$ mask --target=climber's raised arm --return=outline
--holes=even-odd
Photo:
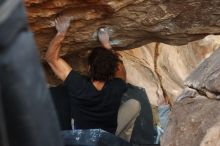
[[[101,43],[103,48],[108,49],[112,49],[112,48],[109,38],[109,34],[107,28],[99,28],[98,33],[98,38],[100,42]],[[125,81],[126,81],[126,71],[124,66],[123,61],[120,60],[118,63],[117,69],[115,73],[115,78],[119,78]],[[113,50],[112,50],[113,52],[115,51]]]
[[[98,38],[101,44],[103,45],[101,46],[107,49],[112,49],[112,47],[109,40],[109,35],[107,29],[108,28],[99,28],[98,33]]]
[[[125,81],[126,83],[126,71],[124,65],[122,61],[119,61],[118,64],[117,69],[115,73],[115,78],[119,78]]]
[[[64,60],[59,56],[59,54],[61,46],[61,42],[64,40],[65,36],[65,35],[70,24],[70,20],[66,17],[59,17],[55,20],[56,30],[57,28],[57,33],[56,35],[51,42],[45,56],[45,58],[56,75],[63,81],[64,81],[72,69],[70,65]]]

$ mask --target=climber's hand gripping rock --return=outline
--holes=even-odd
[[[59,33],[66,33],[70,25],[70,18],[68,17],[62,16],[60,16],[56,18],[55,21],[55,25],[58,32]]]

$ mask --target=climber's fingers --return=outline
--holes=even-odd
[[[58,32],[66,32],[70,25],[70,19],[67,17],[64,16],[60,16],[56,18],[55,21],[55,25]]]
[[[103,47],[107,49],[111,49],[112,48],[109,40],[109,36],[108,29],[106,28],[102,28],[104,27],[98,29],[98,39],[101,43]]]
[[[109,36],[107,28],[99,28],[98,31],[98,38],[101,42],[104,38],[104,40],[109,41]]]

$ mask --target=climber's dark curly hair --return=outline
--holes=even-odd
[[[111,80],[114,76],[117,69],[119,58],[118,54],[112,51],[101,47],[98,47],[93,49],[88,58],[88,63],[90,67],[89,71],[89,75],[92,80],[100,81],[104,81]]]

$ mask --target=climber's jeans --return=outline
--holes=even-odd
[[[157,144],[161,143],[160,142],[160,139],[163,134],[165,129],[166,129],[169,119],[168,116],[170,112],[170,107],[167,103],[167,105],[162,105],[158,107],[158,114],[160,122],[160,125],[162,126],[156,126],[155,129],[157,134],[155,135],[155,139],[154,143]]]
[[[115,134],[125,140],[129,142],[131,137],[135,121],[136,121],[136,119],[139,115],[141,109],[141,105],[140,104],[137,100],[133,99],[130,99],[123,103],[122,103],[119,109],[118,114],[118,120],[117,118],[118,124],[117,129]]]
[[[162,105],[158,107],[158,113],[160,121],[161,127],[164,131],[165,130],[168,124],[169,119],[168,116],[170,112],[170,107],[167,103],[167,105]]]

